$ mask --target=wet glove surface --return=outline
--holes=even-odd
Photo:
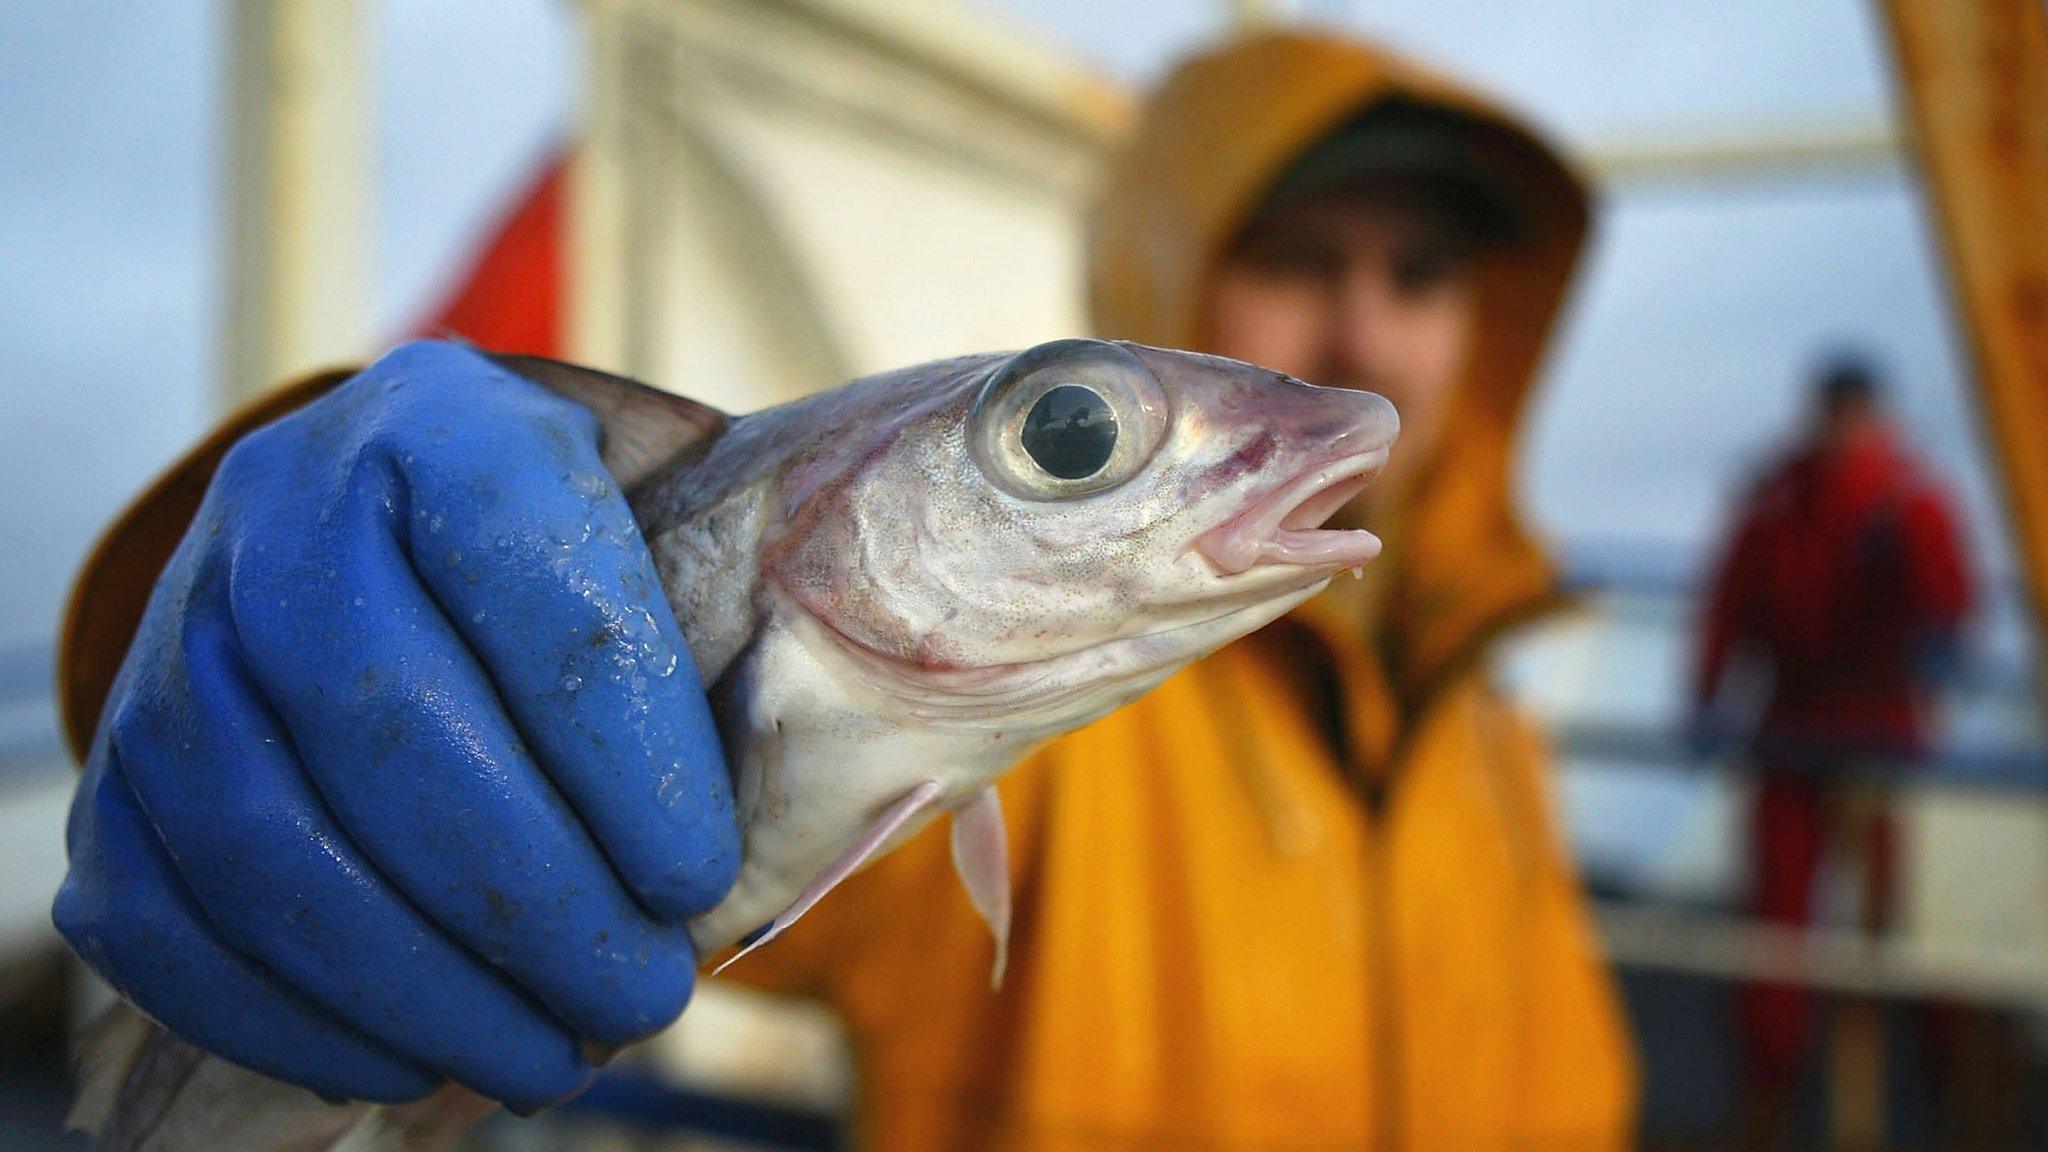
[[[740,848],[722,759],[701,686],[626,501],[599,461],[597,424],[587,411],[455,344],[406,344],[320,400],[241,439],[221,463],[197,517],[160,579],[101,716],[68,830],[71,871],[56,901],[56,923],[76,950],[137,1005],[186,1039],[252,1068],[336,1096],[396,1102],[452,1079],[516,1108],[533,1108],[579,1090],[593,1075],[584,1044],[620,1045],[668,1025],[691,996],[696,959],[682,920],[718,903],[738,870]]]

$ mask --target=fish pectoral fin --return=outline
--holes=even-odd
[[[890,804],[861,837],[823,871],[752,941],[713,970],[714,976],[744,956],[772,940],[798,921],[827,894],[868,861],[896,831],[935,800],[943,789],[939,781],[927,779]]]
[[[1006,970],[1012,907],[1005,822],[996,788],[990,784],[952,814],[951,847],[953,864],[974,908],[988,925],[994,937],[995,951],[991,974],[991,989],[1000,989]]]

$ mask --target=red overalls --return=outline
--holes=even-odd
[[[1873,426],[1839,445],[1800,449],[1774,469],[1740,509],[1734,538],[1712,582],[1701,627],[1698,693],[1703,704],[1713,696],[1734,653],[1754,654],[1769,671],[1771,686],[1753,749],[1761,777],[1753,813],[1754,914],[1767,921],[1803,926],[1811,920],[1816,874],[1827,835],[1840,821],[1840,772],[1857,761],[1913,755],[1922,749],[1927,728],[1928,656],[1936,646],[1952,642],[1970,604],[1971,583],[1958,521],[1946,494],[1883,426]],[[1766,984],[1743,990],[1740,1031],[1757,1088],[1784,1090],[1796,1078],[1812,1031],[1812,997],[1796,986]],[[1875,933],[1889,920],[1895,883],[1893,828],[1880,807],[1861,819],[1865,926]]]

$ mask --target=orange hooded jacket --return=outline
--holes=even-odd
[[[1487,103],[1412,66],[1346,40],[1278,32],[1242,40],[1183,65],[1156,96],[1091,219],[1091,299],[1100,334],[1170,346],[1200,346],[1193,319],[1210,263],[1276,174],[1326,131],[1378,100],[1400,95],[1454,109],[1520,191],[1530,224],[1521,243],[1482,258],[1479,334],[1453,420],[1367,582],[1346,581],[1277,624],[1195,665],[1137,703],[1045,749],[1003,782],[1017,890],[1013,956],[1005,988],[989,992],[987,933],[955,882],[942,828],[919,837],[842,887],[785,937],[731,970],[749,984],[828,997],[843,1013],[859,1056],[863,1144],[880,1152],[1151,1149],[1602,1149],[1629,1143],[1636,1089],[1630,1046],[1555,822],[1540,745],[1527,723],[1487,687],[1485,653],[1502,630],[1554,602],[1551,567],[1519,523],[1510,495],[1513,433],[1586,229],[1586,192],[1544,145]],[[228,440],[332,380],[298,388],[215,437],[123,519],[81,579],[63,646],[67,721],[87,738],[148,587]],[[1327,735],[1333,710],[1343,716],[1344,750]]]

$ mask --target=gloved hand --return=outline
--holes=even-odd
[[[56,901],[55,921],[77,952],[137,1005],[184,1038],[252,1068],[332,1096],[391,1102],[422,1096],[446,1077],[524,1111],[577,1092],[594,1073],[589,1046],[618,1046],[671,1023],[691,996],[696,958],[681,921],[716,904],[734,880],[740,852],[725,770],[701,685],[626,502],[599,462],[597,424],[587,411],[455,344],[404,345],[322,399],[242,439],[224,459],[197,518],[161,578],[107,703],[70,819],[70,873]]]

